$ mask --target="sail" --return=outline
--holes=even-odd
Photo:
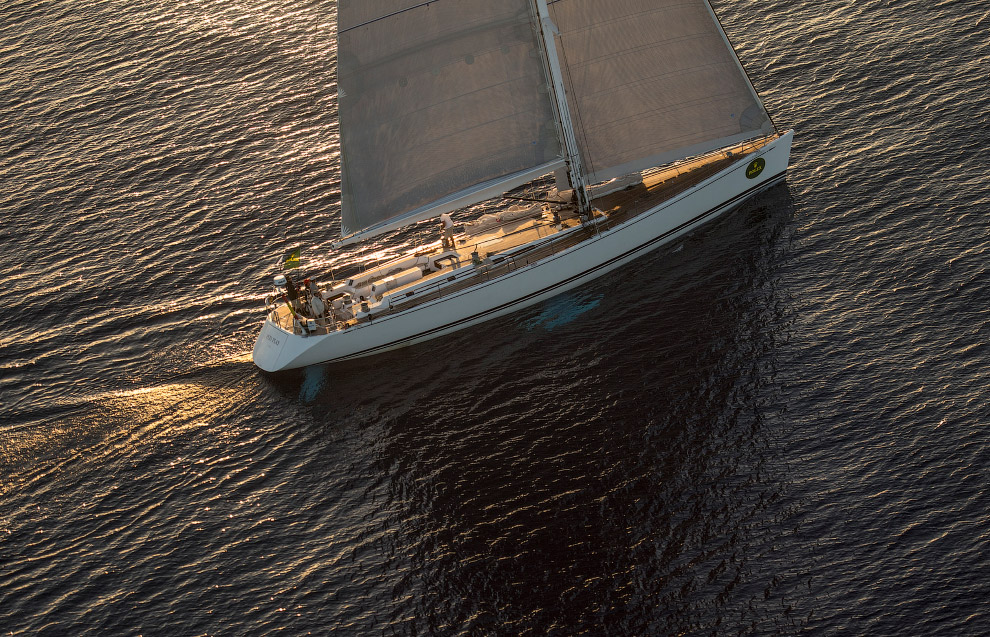
[[[340,0],[338,8],[338,76],[342,174],[342,235],[369,230],[368,235],[438,214],[443,207],[470,205],[553,169],[561,164],[558,134],[532,16],[531,0],[452,0],[425,2],[410,0]]]
[[[773,125],[706,0],[550,0],[550,16],[560,33],[557,43],[583,168],[592,183],[715,149],[772,132]]]

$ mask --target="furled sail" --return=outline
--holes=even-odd
[[[427,2],[412,0],[340,0],[338,7],[338,76],[342,161],[342,234],[372,235],[492,197],[507,189],[551,171],[562,164],[558,134],[532,16],[531,0],[446,0]]]
[[[560,33],[557,42],[583,168],[592,183],[714,149],[772,132],[773,125],[706,0],[549,0],[550,16]]]

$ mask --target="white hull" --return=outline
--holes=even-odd
[[[752,155],[652,209],[561,252],[493,279],[429,302],[339,331],[306,337],[288,332],[267,319],[253,350],[254,362],[262,369],[271,372],[367,356],[422,342],[520,310],[593,280],[692,230],[740,204],[749,197],[781,180],[788,166],[793,131],[788,132]],[[756,178],[746,178],[747,167],[755,157],[763,157],[766,166]]]

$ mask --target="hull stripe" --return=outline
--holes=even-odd
[[[406,337],[344,356],[324,361],[318,364],[329,363],[363,357],[379,351],[391,349],[400,344],[427,336],[467,322],[473,322],[488,314],[495,313],[521,303],[578,279],[637,253],[649,251],[654,246],[687,227],[698,223],[711,216],[734,206],[759,191],[770,187],[783,180],[786,171],[749,189],[727,201],[634,248],[554,284],[508,302],[464,318]],[[663,209],[659,208],[655,211],[633,219],[632,222],[640,221]],[[433,303],[412,309],[413,311],[433,308]],[[480,288],[473,288],[465,292],[473,292]],[[669,206],[671,202],[667,202],[663,207]],[[491,283],[500,283],[501,279]],[[400,314],[392,315],[397,318]]]

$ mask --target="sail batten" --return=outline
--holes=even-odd
[[[478,202],[460,197],[459,193],[489,191],[485,185],[558,162],[561,152],[546,79],[538,47],[529,0],[492,3],[485,0],[420,3],[392,0],[342,0],[338,10],[338,74],[342,167],[342,226],[344,235],[394,225],[391,221],[407,219],[452,197],[469,205]]]

